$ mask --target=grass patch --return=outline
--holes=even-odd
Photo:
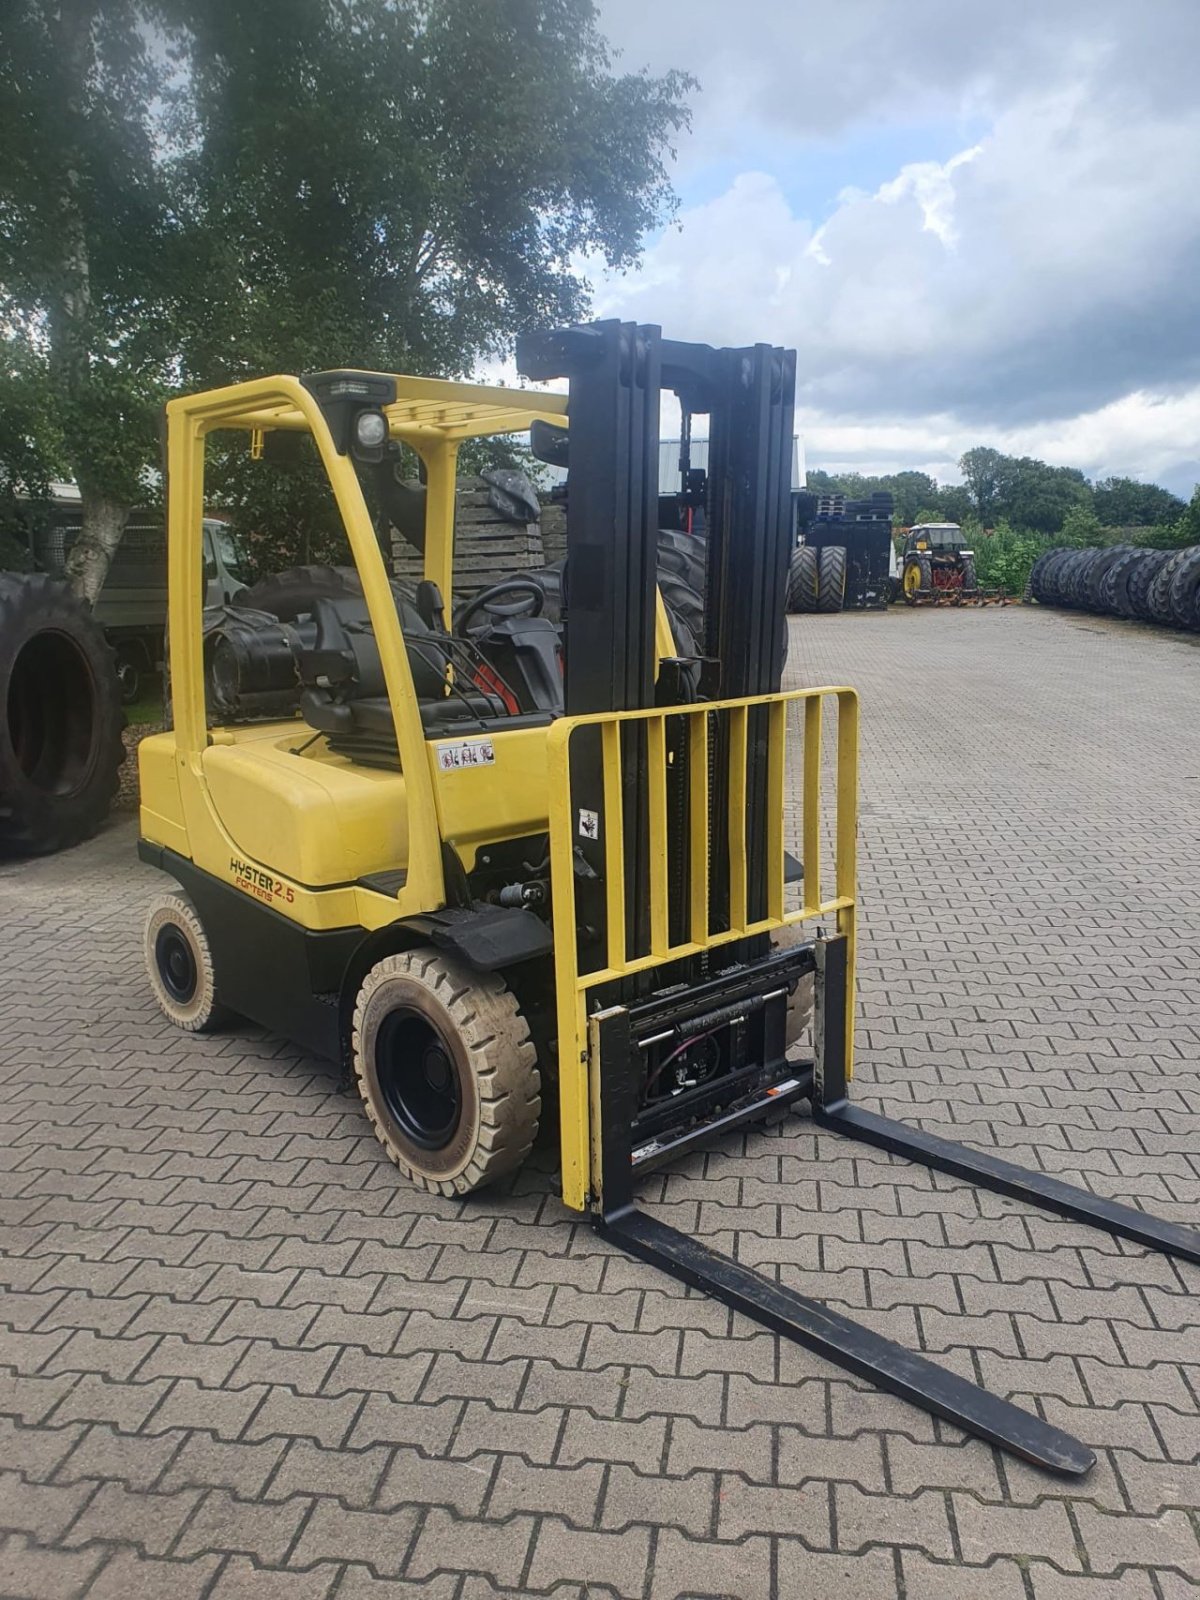
[[[148,674],[142,679],[138,699],[124,707],[127,725],[133,727],[148,724],[162,724],[164,715],[163,693],[161,679],[158,674]]]

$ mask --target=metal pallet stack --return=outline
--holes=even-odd
[[[515,524],[494,507],[490,487],[481,477],[459,478],[456,491],[455,546],[455,599],[461,598],[496,581],[501,575],[542,567],[545,558],[539,521]],[[395,529],[391,537],[392,565],[396,578],[413,585],[423,577],[423,556]]]

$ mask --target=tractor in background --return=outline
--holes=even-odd
[[[934,603],[979,603],[983,597],[978,584],[973,551],[968,548],[961,527],[954,523],[927,523],[913,526],[906,535],[902,558],[901,591],[905,604]]]

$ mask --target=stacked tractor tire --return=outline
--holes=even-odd
[[[1200,544],[1177,550],[1148,550],[1123,543],[1097,549],[1058,549],[1041,556],[1032,569],[1030,583],[1031,596],[1040,603],[1200,631]]]
[[[822,549],[806,544],[800,546],[793,552],[789,569],[787,595],[787,610],[792,613],[841,612],[845,599],[847,560],[845,547],[831,546]]]

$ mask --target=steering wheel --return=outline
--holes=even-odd
[[[467,632],[471,621],[480,612],[486,610],[499,617],[539,616],[544,608],[545,591],[534,579],[515,575],[490,586],[469,600],[458,615],[456,630],[460,635]],[[506,605],[497,604],[498,598],[506,593],[520,597]]]

